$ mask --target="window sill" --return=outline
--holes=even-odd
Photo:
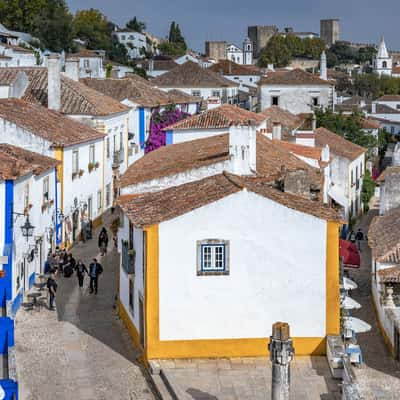
[[[229,270],[221,271],[206,271],[198,270],[197,272],[197,276],[216,276],[229,275]]]

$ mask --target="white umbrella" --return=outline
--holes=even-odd
[[[353,317],[347,317],[344,322],[344,324],[345,328],[353,330],[356,333],[364,333],[370,331],[372,327],[367,323],[357,318]]]
[[[343,280],[343,286],[344,290],[353,290],[358,288],[358,285],[352,280],[346,277],[344,277]]]
[[[346,296],[342,299],[341,304],[341,308],[348,310],[359,309],[361,308],[361,305],[357,302],[348,296]]]
[[[6,394],[2,387],[2,385],[0,385],[0,400],[3,400],[4,399]]]

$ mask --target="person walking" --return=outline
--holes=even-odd
[[[87,269],[85,265],[83,264],[82,260],[78,260],[78,262],[75,267],[78,279],[78,283],[81,288],[83,287],[84,277],[84,273],[89,274]]]
[[[361,243],[364,239],[364,235],[360,228],[359,228],[355,236],[356,241],[357,243],[357,247],[360,252],[361,250]]]
[[[97,294],[98,290],[98,280],[99,276],[103,271],[102,265],[98,263],[96,258],[94,258],[92,263],[91,263],[89,267],[90,287],[90,293],[94,293]]]
[[[103,256],[105,255],[107,251],[108,241],[108,235],[105,227],[103,227],[99,235],[98,242],[98,246],[100,250],[101,256]]]
[[[56,298],[57,285],[54,272],[51,272],[49,277],[47,281],[47,287],[49,291],[49,308],[50,310],[54,310],[55,309],[54,304],[55,296]]]

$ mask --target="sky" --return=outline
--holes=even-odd
[[[235,0],[84,0],[66,0],[72,12],[84,8],[98,8],[112,21],[122,27],[131,17],[136,16],[147,24],[147,31],[160,37],[165,37],[168,33],[169,25],[172,20],[178,22],[189,47],[199,51],[204,51],[204,41],[209,40],[225,40],[241,46],[243,39],[247,36],[247,25],[277,25],[282,31],[284,27],[293,27],[295,31],[310,31],[319,33],[319,20],[329,18],[340,18],[341,39],[356,42],[378,43],[383,34],[389,49],[400,50],[400,41],[398,17],[400,13],[400,0],[382,0],[378,1],[364,0],[248,0],[241,1]]]

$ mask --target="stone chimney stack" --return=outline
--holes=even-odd
[[[65,76],[75,81],[79,81],[79,59],[77,58],[67,58],[65,62]]]
[[[255,121],[251,120],[246,124],[231,125],[229,129],[229,147],[231,166],[230,171],[235,174],[240,175],[252,175],[256,170],[256,132]]]
[[[320,78],[324,80],[326,80],[328,79],[327,74],[327,60],[325,51],[323,51],[321,55],[320,66]]]
[[[56,54],[52,54],[48,56],[48,109],[59,111],[61,108],[61,68],[60,55]]]
[[[282,138],[282,125],[279,123],[274,122],[272,128],[272,139],[279,140],[283,139]]]
[[[285,193],[289,193],[310,199],[311,197],[311,192],[310,190],[311,186],[311,182],[307,170],[298,169],[296,170],[285,170],[283,174],[281,170],[283,181],[283,190]]]

